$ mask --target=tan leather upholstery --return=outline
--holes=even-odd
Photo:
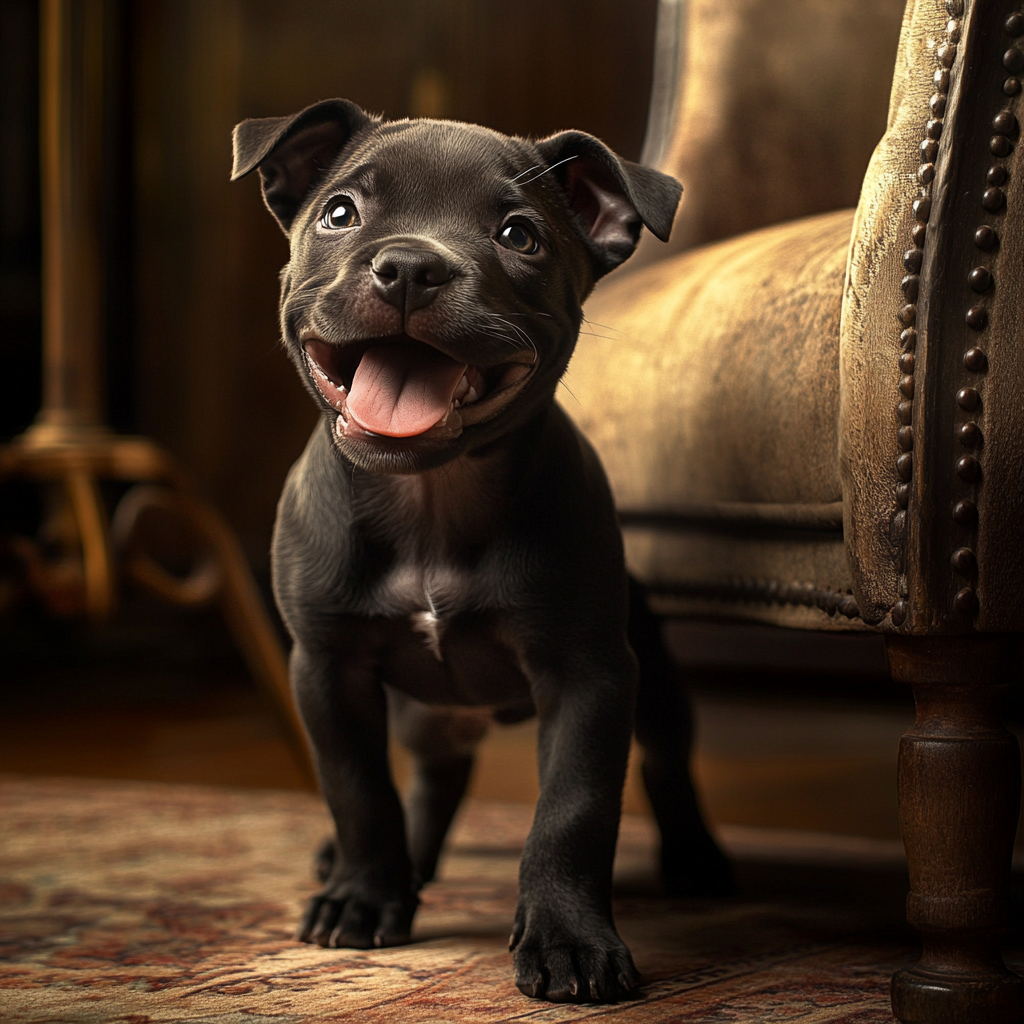
[[[841,300],[853,211],[842,211],[761,230],[662,261],[643,273],[615,280],[586,306],[588,322],[565,382],[580,404],[563,395],[563,402],[598,449],[614,484],[618,507],[668,510],[689,504],[717,501],[792,503],[828,503],[842,500],[838,460],[839,334]]]
[[[707,613],[817,628],[866,628],[922,634],[1023,629],[1024,529],[1024,191],[1019,145],[1020,88],[1009,46],[1024,44],[1005,24],[1013,3],[912,0],[906,6],[885,133],[868,166],[855,216],[843,211],[784,223],[612,275],[586,306],[595,337],[583,337],[569,371],[565,404],[604,459],[623,518],[630,566],[669,611]],[[661,167],[697,178],[695,220],[681,219],[683,240],[714,232],[706,213],[719,179],[705,140],[727,137],[708,124],[734,108],[724,100],[699,119],[693,105],[711,84],[729,87],[729,74],[713,73],[709,44],[716,36],[727,63],[745,48],[729,41],[729,25],[761,12],[755,0],[728,0],[718,12],[694,0],[686,27],[697,34],[698,56],[678,78],[678,102]],[[808,0],[799,7],[819,28],[800,37],[831,59],[836,12]],[[982,249],[973,241],[979,225],[993,230],[993,243]]]
[[[668,246],[649,237],[642,240],[640,250],[623,268],[624,273],[706,243],[802,216],[855,206],[870,155],[886,127],[886,114],[905,0],[662,0],[657,74],[643,161],[677,177],[684,184],[685,196]]]
[[[588,323],[565,381],[571,394],[562,401],[597,449],[609,475],[624,524],[630,568],[655,591],[674,592],[671,611],[699,610],[700,593],[746,580],[798,585],[812,580],[818,590],[840,594],[851,586],[840,528],[842,492],[838,461],[839,323],[852,211],[842,211],[766,229],[680,255],[611,282],[587,307]],[[848,627],[851,620],[802,604],[764,605],[746,601],[747,616],[803,626]],[[683,529],[680,517],[705,525],[712,529]]]
[[[914,247],[911,235],[916,221],[912,204],[923,191],[916,177],[921,158],[919,147],[930,119],[929,98],[935,91],[936,42],[942,39],[948,16],[943,0],[909,0],[894,75],[887,131],[876,149],[863,184],[850,255],[850,273],[844,298],[841,355],[840,439],[847,542],[855,553],[852,564],[859,605],[871,621],[883,620],[900,597],[899,532],[896,498],[897,423],[893,412],[899,399],[900,310],[907,304],[901,289],[904,252]]]

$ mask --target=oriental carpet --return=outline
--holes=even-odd
[[[722,834],[738,861],[739,896],[721,901],[671,900],[658,896],[654,876],[654,833],[647,819],[624,818],[616,870],[616,917],[645,982],[636,999],[613,1006],[558,1006],[526,999],[514,988],[507,942],[515,904],[517,862],[533,811],[527,805],[470,803],[458,819],[438,881],[424,891],[412,946],[372,951],[327,950],[292,941],[300,907],[313,890],[312,853],[330,827],[320,799],[300,792],[214,789],[196,786],[7,776],[0,778],[0,1019],[6,1024],[199,1022],[203,1024],[289,1024],[359,1020],[368,1024],[587,1021],[669,1024],[673,1022],[780,1022],[805,1024],[891,1022],[887,985],[893,969],[915,959],[915,942],[902,920],[906,875],[893,844],[854,840],[831,847],[822,837],[791,841],[768,832],[725,828]]]

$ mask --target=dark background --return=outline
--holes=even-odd
[[[344,96],[387,118],[426,115],[480,122],[510,133],[541,135],[573,126],[598,135],[626,157],[639,157],[650,91],[656,0],[393,0],[387,3],[317,0],[166,0],[107,2],[108,31],[123,42],[109,72],[105,223],[107,408],[110,425],[150,436],[178,456],[234,527],[257,574],[265,574],[274,506],[287,468],[300,452],[314,420],[314,410],[277,344],[277,273],[287,258],[287,242],[261,204],[257,178],[229,183],[231,127],[242,118],[287,114],[325,97]],[[40,405],[40,335],[38,149],[38,4],[32,0],[5,0],[0,6],[0,175],[0,275],[0,439],[14,436],[30,423]]]

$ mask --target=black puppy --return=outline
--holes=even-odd
[[[640,595],[633,595],[633,638],[647,662],[640,673],[627,636],[629,598],[620,536],[609,488],[596,455],[553,399],[582,324],[581,305],[597,279],[631,255],[643,224],[667,240],[681,190],[675,179],[618,158],[594,137],[570,131],[534,143],[470,125],[429,120],[381,122],[347,101],[331,99],[289,117],[245,121],[235,129],[235,179],[259,167],[266,203],[291,241],[291,260],[282,273],[281,322],[285,345],[324,416],[285,484],[272,545],[275,594],[293,640],[292,682],[337,831],[336,851],[323,862],[324,886],[306,910],[299,938],[329,946],[365,947],[408,943],[419,888],[433,876],[441,845],[468,779],[473,749],[491,717],[502,722],[538,714],[540,798],[520,868],[520,890],[512,937],[517,985],[526,994],[555,1001],[605,1001],[629,994],[639,977],[611,918],[611,874],[634,711],[646,754],[645,779],[663,833],[662,860],[667,884],[678,891],[726,887],[729,868],[701,821],[688,773],[689,712]],[[415,779],[406,816],[390,779],[387,751],[389,702],[392,727],[415,758]]]

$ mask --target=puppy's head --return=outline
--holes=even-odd
[[[374,472],[416,472],[436,466],[517,426],[550,399],[572,353],[580,325],[582,302],[598,279],[633,253],[643,224],[666,241],[682,188],[674,179],[617,157],[593,136],[567,131],[534,143],[462,123],[427,120],[381,122],[346,100],[329,100],[289,117],[244,121],[235,128],[235,179],[259,167],[266,204],[290,239],[291,258],[282,275],[281,322],[285,343],[306,385],[333,425],[334,443],[347,460]]]

